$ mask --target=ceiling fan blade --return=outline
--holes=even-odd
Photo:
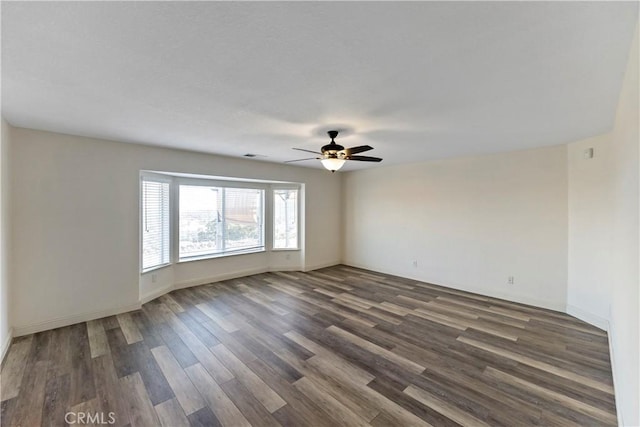
[[[350,160],[358,161],[375,162],[381,162],[382,160],[381,158],[366,156],[361,156],[355,155],[357,156],[349,156],[345,159]]]
[[[368,145],[362,145],[364,146],[360,146],[349,148],[348,148],[344,150],[347,156],[351,156],[352,154],[356,154],[368,151],[373,149],[374,148]]]
[[[292,148],[295,150],[307,152],[315,154],[321,155],[322,153],[317,152],[305,149],[297,148]]]
[[[306,158],[304,159],[299,159],[286,161],[283,163],[299,162],[299,161],[314,160],[319,159],[317,158]]]

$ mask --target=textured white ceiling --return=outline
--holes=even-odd
[[[430,2],[426,3],[360,2],[257,2],[2,2],[2,105],[5,118],[16,126],[235,156],[252,153],[268,156],[261,160],[280,162],[307,156],[290,148],[317,149],[329,140],[322,132],[337,126],[351,131],[337,142],[347,146],[370,144],[376,148],[366,154],[385,158],[380,165],[495,152],[558,144],[608,131],[612,125],[628,52],[638,14],[638,2]],[[345,171],[376,165],[350,162]],[[320,167],[319,161],[298,162],[301,166]]]

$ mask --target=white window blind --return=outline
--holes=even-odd
[[[273,227],[273,249],[298,249],[298,197],[299,191],[296,189],[277,189],[273,191],[273,218],[274,222]]]
[[[169,200],[170,188],[170,184],[166,182],[155,181],[151,178],[144,177],[142,183],[142,270],[144,271],[170,263],[170,205]]]
[[[179,185],[179,260],[244,251],[259,250],[264,250],[264,190],[258,189],[195,185]]]

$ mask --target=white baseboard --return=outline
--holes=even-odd
[[[619,426],[624,426],[622,408],[624,407],[622,403],[623,398],[622,395],[616,392],[617,388],[617,372],[616,365],[615,348],[614,344],[615,340],[615,332],[613,327],[612,329],[610,320],[573,305],[567,303],[566,313],[607,332],[609,350],[614,392],[614,396],[618,423]]]
[[[19,326],[14,326],[14,335],[16,337],[58,328],[92,320],[136,310],[141,308],[140,302],[126,306],[93,312],[87,312],[36,323]]]
[[[482,289],[478,288],[472,289],[432,280],[428,278],[407,275],[406,273],[397,271],[385,271],[373,268],[369,266],[346,261],[342,264],[379,273],[387,274],[431,284],[454,290],[476,294],[492,298],[500,299],[512,302],[518,303],[565,313],[566,305],[552,301],[505,293],[494,290]]]
[[[332,261],[318,264],[310,265],[305,265],[303,271],[306,272],[310,271],[324,268],[331,267],[342,264],[343,263],[340,260],[336,261]]]
[[[285,266],[275,266],[255,268],[235,271],[181,282],[177,282],[172,285],[166,286],[162,288],[148,292],[140,297],[140,304],[144,304],[174,290],[188,288],[213,283],[234,279],[267,272],[290,271],[301,271],[300,266],[294,266],[289,265]],[[342,262],[338,260],[324,263],[307,266],[302,271],[309,271],[338,265]]]
[[[301,271],[301,268],[298,266],[272,266],[274,267],[270,267],[268,271],[271,272],[284,272]]]
[[[268,272],[269,270],[268,268],[259,268],[242,270],[211,276],[204,278],[195,279],[187,281],[174,284],[173,289],[179,289],[186,288],[233,279]]]
[[[623,414],[622,409],[624,406],[622,402],[623,400],[621,393],[616,393],[617,387],[617,378],[616,359],[614,353],[614,342],[616,342],[614,338],[615,332],[611,326],[611,322],[607,321],[607,327],[606,329],[608,337],[608,341],[610,356],[610,361],[612,373],[615,403],[617,414],[618,426],[624,426]]]
[[[567,303],[566,309],[566,313],[594,326],[607,332],[609,328],[609,320],[573,305]]]
[[[527,305],[540,308],[551,310],[561,313],[565,313],[566,308],[564,304],[548,300],[544,300],[536,298],[532,298],[527,296],[515,296],[510,294],[492,291],[493,292],[486,292],[481,289],[466,291],[484,295],[490,297]]]
[[[152,291],[145,294],[140,297],[140,303],[144,304],[172,291],[178,289],[182,289],[229,280],[267,272],[292,271],[300,271],[300,268],[296,266],[275,266],[268,268],[260,268],[243,270],[224,274],[191,280],[170,285],[163,288]]]
[[[12,341],[13,335],[13,328],[9,328],[8,335],[4,343],[2,343],[1,353],[0,358],[0,365],[2,364]]]
[[[174,286],[173,285],[169,285],[160,289],[154,290],[145,294],[140,296],[140,303],[141,305],[153,300],[161,296],[174,290]]]

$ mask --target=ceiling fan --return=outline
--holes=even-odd
[[[373,147],[366,145],[349,148],[346,149],[342,146],[336,143],[334,139],[338,136],[339,130],[331,130],[327,132],[332,141],[321,148],[321,152],[317,152],[299,148],[292,148],[296,150],[313,153],[322,156],[311,158],[301,159],[286,161],[285,163],[319,159],[327,170],[334,172],[342,167],[347,160],[355,161],[378,162],[383,160],[380,158],[367,156],[355,155],[356,154],[368,151],[373,149]]]

